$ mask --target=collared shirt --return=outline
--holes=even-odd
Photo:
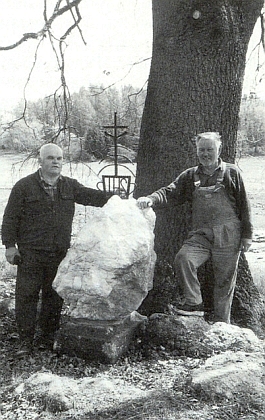
[[[44,178],[42,174],[41,169],[39,169],[38,173],[39,173],[41,184],[46,193],[50,196],[52,201],[54,201],[56,196],[58,183],[61,178],[62,180],[61,174],[56,181],[57,182],[53,185],[47,182]]]
[[[218,166],[215,169],[211,174],[206,174],[203,169],[203,165],[201,164],[199,164],[195,172],[198,174],[200,180],[200,184],[202,187],[206,187],[215,185],[217,181],[218,175],[219,177],[220,172],[225,170],[225,166],[223,161],[219,158],[218,162]]]

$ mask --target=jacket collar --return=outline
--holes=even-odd
[[[43,177],[41,171],[40,167],[35,173],[36,176],[39,182],[43,182],[47,183]],[[60,176],[58,178],[57,182],[61,181],[65,181],[65,177],[64,176],[60,174]]]
[[[224,163],[220,157],[218,159],[218,165],[214,172],[219,170],[224,171],[225,167]],[[198,174],[200,174],[204,173],[203,170],[203,166],[200,162],[199,165],[197,167],[195,172]]]

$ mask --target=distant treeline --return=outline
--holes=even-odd
[[[141,119],[147,91],[128,85],[119,89],[115,87],[91,86],[87,88],[82,87],[78,93],[74,93],[67,100],[67,107],[60,96],[53,95],[35,102],[31,101],[21,103],[15,108],[8,124],[1,122],[0,145],[1,149],[23,152],[30,152],[36,150],[43,143],[52,141],[62,145],[71,158],[78,160],[94,160],[105,159],[113,156],[113,139],[105,133],[108,131],[112,134],[112,130],[106,130],[104,126],[113,124],[114,112],[117,112],[117,120],[119,125],[126,126],[126,129],[119,130],[118,135],[126,131],[126,135],[119,137],[118,143],[124,147],[119,147],[120,159],[136,161],[140,131]],[[239,155],[265,155],[265,101],[259,97],[252,91],[248,96],[243,97],[241,103],[238,136],[238,145],[237,149]]]
[[[81,88],[78,93],[74,93],[67,100],[67,109],[61,99],[56,96],[51,96],[34,102],[20,103],[13,111],[13,124],[2,124],[0,143],[1,149],[14,150],[21,152],[33,151],[45,142],[53,141],[70,150],[74,148],[74,155],[78,155],[77,149],[79,149],[79,158],[94,159],[102,159],[112,154],[113,141],[111,137],[106,135],[106,131],[113,132],[103,128],[107,125],[113,125],[114,119],[114,112],[117,112],[117,119],[118,125],[126,126],[126,129],[119,130],[118,135],[126,131],[126,135],[119,137],[119,144],[123,145],[123,153],[134,160],[137,152],[142,114],[147,91],[128,85],[119,89],[112,87],[106,89],[102,86],[97,87]],[[74,146],[70,147],[72,142]]]

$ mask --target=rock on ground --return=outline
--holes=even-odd
[[[252,330],[221,322],[216,323],[211,325],[201,317],[191,316],[183,316],[167,314],[158,314],[152,315],[149,319],[145,330],[144,330],[142,339],[156,346],[162,345],[168,351],[174,351],[174,354],[182,356],[197,357],[203,358],[212,356],[215,353],[220,353],[229,350],[237,351],[240,350],[247,352],[258,352],[263,353],[264,349],[264,342],[258,338]]]
[[[242,350],[246,352],[260,352],[261,355],[264,351],[264,342],[257,337],[253,331],[247,328],[243,328],[233,325],[219,322],[214,324],[213,324],[209,330],[205,332],[203,340],[204,345],[205,345],[214,352],[218,353],[224,351],[231,350],[235,351]]]
[[[73,413],[80,411],[87,413],[92,413],[112,407],[128,400],[132,400],[147,396],[150,392],[128,383],[125,383],[124,380],[117,378],[111,378],[103,374],[92,378],[88,377],[76,380],[71,378],[58,376],[48,372],[41,372],[32,375],[15,389],[16,394],[22,395],[28,399],[34,398],[41,401],[46,410],[54,413],[59,412],[73,410]]]
[[[212,400],[227,399],[235,401],[240,400],[248,404],[261,405],[265,410],[265,364],[264,355],[259,353],[248,353],[240,351],[236,352],[229,351],[215,356],[208,359],[202,367],[193,370],[191,374],[191,387],[200,395],[208,398]]]

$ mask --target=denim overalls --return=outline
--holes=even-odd
[[[199,177],[196,171],[194,180],[195,188],[192,203],[192,230],[177,255],[175,261],[175,267],[176,273],[180,280],[186,300],[186,304],[191,305],[196,305],[202,303],[202,298],[200,284],[197,275],[197,269],[210,258],[212,259],[213,270],[214,274],[214,315],[216,321],[230,322],[230,315],[236,279],[241,239],[241,233],[240,222],[231,203],[228,198],[223,184],[225,165],[220,172],[215,186],[201,187]]]

